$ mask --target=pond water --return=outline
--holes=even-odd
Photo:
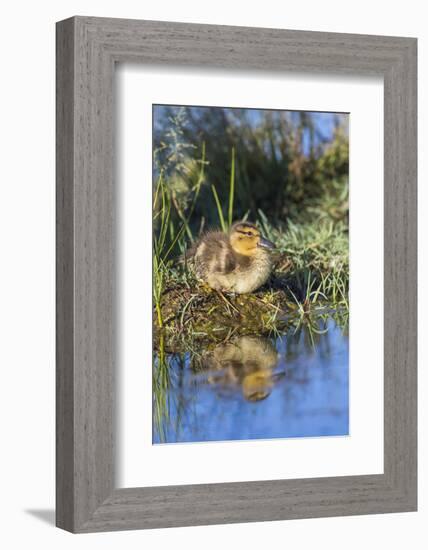
[[[338,326],[332,318],[319,320],[310,327],[304,325],[274,338],[255,336],[243,336],[201,351],[166,355],[162,361],[155,357],[153,383],[154,393],[153,416],[153,443],[170,443],[347,435],[349,430],[349,383],[348,369],[349,341],[347,330]]]

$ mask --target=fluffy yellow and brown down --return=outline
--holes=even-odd
[[[256,226],[248,222],[236,222],[228,233],[217,231],[209,232],[202,236],[192,249],[191,253],[193,257],[195,273],[197,277],[212,288],[217,290],[242,294],[254,291],[266,282],[271,272],[273,264],[271,251],[274,247],[273,243],[264,238]]]

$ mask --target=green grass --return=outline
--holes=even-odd
[[[282,255],[276,269],[276,273],[280,275],[288,288],[296,295],[299,302],[312,302],[325,301],[348,308],[349,266],[349,242],[347,225],[342,222],[336,223],[329,221],[318,220],[314,222],[300,225],[289,222],[285,230],[270,228],[266,228],[266,221],[264,226],[265,230],[281,251]]]

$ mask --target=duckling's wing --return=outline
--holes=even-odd
[[[196,245],[195,258],[196,262],[201,266],[204,271],[211,273],[227,274],[233,272],[237,265],[234,252],[229,243],[226,234],[219,232],[214,232],[204,235]]]
[[[229,251],[224,257],[223,264],[221,265],[222,273],[227,274],[231,273],[236,270],[237,266],[237,261],[234,253],[230,246],[229,247]]]

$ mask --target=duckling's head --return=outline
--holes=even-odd
[[[235,252],[247,256],[253,256],[260,252],[260,249],[271,250],[275,248],[275,245],[270,241],[262,236],[260,232],[256,226],[248,222],[237,222],[231,227],[230,234],[230,243]]]
[[[272,371],[268,370],[260,370],[245,375],[242,380],[242,392],[244,397],[247,401],[254,402],[260,401],[267,398],[273,389],[274,383]]]
[[[242,336],[229,340],[228,342],[219,344],[212,350],[205,352],[202,356],[204,364],[211,372],[220,371],[224,375],[217,377],[211,375],[211,381],[220,384],[238,384],[241,388],[243,396],[247,401],[256,402],[267,398],[271,393],[275,383],[275,377],[274,370],[278,362],[279,357],[275,347],[269,338],[253,336]]]

